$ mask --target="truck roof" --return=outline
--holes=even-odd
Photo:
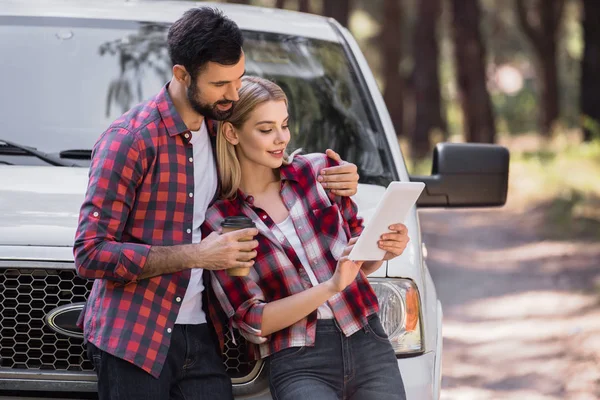
[[[259,31],[301,36],[336,42],[340,40],[333,27],[331,19],[321,16],[280,9],[212,2],[137,0],[124,1],[110,0],[0,0],[0,18],[21,17],[74,18],[109,20],[118,20],[171,23],[178,19],[185,11],[193,7],[208,6],[220,9],[229,17],[236,22],[242,30]]]

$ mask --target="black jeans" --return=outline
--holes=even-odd
[[[191,400],[218,399],[233,400],[231,381],[226,372],[222,360],[207,324],[198,325],[177,325],[173,328],[171,344],[165,364],[158,379],[155,378],[135,365],[102,351],[90,343],[86,343],[88,355],[94,366],[98,377],[98,392],[100,400]]]
[[[358,400],[405,400],[406,396],[396,357],[378,317],[375,315],[369,318],[369,324],[363,329],[348,337],[343,334],[334,320],[318,320],[315,347],[295,347],[282,350],[269,357],[271,394],[275,400],[335,400],[339,399]]]

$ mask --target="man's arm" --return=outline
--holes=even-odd
[[[214,232],[197,244],[190,244],[170,246],[152,246],[148,258],[138,279],[145,279],[160,275],[173,273],[192,268],[201,268],[211,270],[219,270],[237,267],[251,267],[257,254],[255,250],[259,243],[255,240],[249,241],[241,241],[258,234],[257,229],[251,228],[220,235]]]
[[[145,164],[140,147],[141,140],[133,133],[121,128],[107,130],[94,147],[90,168],[87,192],[80,211],[79,222],[74,245],[75,264],[79,275],[89,279],[106,279],[123,282],[131,281],[137,278],[147,260],[151,245],[136,243],[122,243],[121,238],[136,196],[136,190],[144,174]]]
[[[358,184],[359,177],[356,165],[349,163],[343,161],[339,154],[328,148],[325,154],[330,158],[341,165],[321,169],[318,178],[324,188],[330,189],[330,198],[340,206],[340,210],[347,224],[350,237],[355,238],[362,234],[363,224],[362,218],[358,217],[356,204],[348,197],[352,196],[356,193]],[[363,262],[361,270],[368,275],[380,268],[383,262],[401,255],[405,249],[409,240],[408,231],[405,225],[398,223],[390,226],[390,232],[382,235],[378,242],[378,246],[387,252],[382,261],[377,261]]]
[[[126,242],[122,242],[123,231],[135,202],[138,187],[144,174],[147,162],[141,155],[144,154],[143,141],[134,134],[124,129],[117,128],[106,132],[95,147],[90,168],[90,176],[87,193],[81,209],[74,247],[75,264],[79,275],[89,279],[106,279],[124,283],[196,267],[211,269],[218,269],[246,265],[257,254],[251,250],[258,245],[254,242],[238,243],[239,237],[257,235],[257,230],[247,230],[210,238],[203,243],[168,247]]]

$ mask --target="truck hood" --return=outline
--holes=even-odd
[[[88,169],[82,168],[19,166],[2,166],[0,170],[0,245],[61,246],[72,246],[77,225],[79,212],[86,191],[88,179]],[[359,193],[354,197],[360,207],[361,214],[367,222],[386,188],[372,185],[360,185]]]
[[[32,246],[31,251],[35,250],[35,246],[48,247],[72,247],[78,221],[79,212],[86,191],[88,179],[88,168],[20,166],[1,166],[0,171],[0,246]],[[393,276],[408,276],[418,280],[420,260],[420,239],[416,215],[413,211],[406,222],[410,232],[415,233],[404,254],[388,264],[387,273]],[[384,187],[360,184],[354,199],[359,206],[360,214],[368,222],[385,190]],[[382,268],[372,276],[385,276],[387,271]]]
[[[88,180],[88,172],[87,168],[21,166],[1,166],[0,171],[0,245],[33,246],[59,246],[72,247],[80,208],[84,198]]]

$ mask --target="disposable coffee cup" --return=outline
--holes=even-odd
[[[223,234],[243,229],[251,228],[255,228],[254,222],[249,218],[245,216],[229,216],[224,219],[221,224],[222,232]],[[227,269],[228,276],[247,276],[250,271],[250,267],[235,267]],[[247,241],[252,239],[241,240],[243,241]]]

